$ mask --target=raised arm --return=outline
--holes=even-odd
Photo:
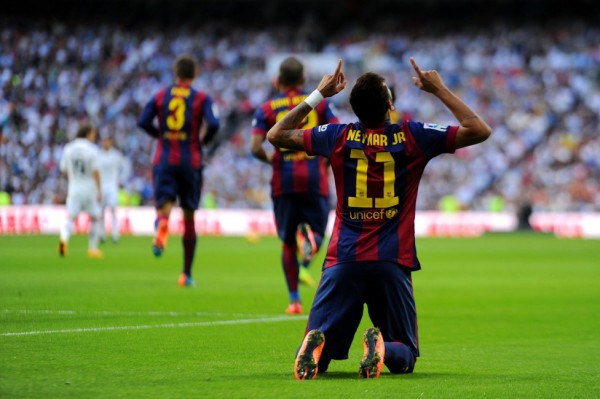
[[[303,131],[296,128],[304,119],[324,98],[333,96],[345,88],[347,84],[344,74],[341,70],[343,64],[341,58],[334,74],[324,76],[316,89],[307,98],[288,113],[267,132],[267,139],[275,146],[281,148],[285,148],[299,151],[304,150]]]
[[[476,144],[484,141],[491,135],[492,129],[484,120],[446,86],[438,72],[434,70],[426,71],[422,71],[411,56],[410,61],[417,75],[413,80],[414,84],[422,90],[430,93],[436,96],[453,114],[460,125],[456,137],[455,147],[460,148]]]

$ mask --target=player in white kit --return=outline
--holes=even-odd
[[[66,255],[68,243],[76,217],[82,212],[86,212],[90,216],[91,222],[89,231],[88,258],[102,258],[103,254],[98,248],[99,235],[100,205],[102,198],[100,173],[98,169],[99,159],[99,149],[94,143],[97,133],[93,126],[85,125],[78,130],[76,139],[65,145],[60,162],[60,170],[67,175],[68,181],[67,209],[68,215],[67,221],[60,232],[59,253],[62,257]]]
[[[119,228],[116,209],[118,203],[119,189],[119,182],[122,181],[129,175],[131,168],[129,161],[124,157],[120,151],[113,147],[113,141],[112,137],[108,136],[102,140],[102,150],[100,151],[99,168],[101,178],[102,194],[102,206],[100,222],[100,241],[103,242],[106,237],[106,229],[105,222],[106,216],[105,211],[109,209],[111,220],[112,240],[116,243],[119,238]]]

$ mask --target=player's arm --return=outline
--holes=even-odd
[[[277,147],[290,149],[300,151],[304,150],[303,130],[295,129],[318,104],[325,98],[330,97],[340,92],[347,84],[344,74],[341,70],[342,66],[341,58],[334,73],[323,77],[316,90],[311,93],[307,98],[288,113],[268,131],[267,138],[271,143]]]
[[[267,153],[264,149],[263,144],[265,140],[264,136],[257,134],[251,134],[250,150],[251,154],[257,159],[265,163],[272,164],[272,155],[267,154]]]
[[[422,71],[411,56],[410,61],[417,75],[413,80],[414,84],[422,90],[433,94],[453,113],[460,125],[456,135],[455,147],[460,148],[476,144],[484,141],[491,135],[492,129],[484,120],[446,86],[438,72],[434,70],[426,71]]]
[[[68,157],[67,152],[68,151],[64,150],[63,151],[61,158],[59,162],[59,169],[61,173],[63,176],[67,176],[68,162]]]
[[[92,172],[92,176],[95,182],[97,190],[97,198],[100,203],[102,200],[101,178],[101,177],[98,169],[94,169]]]
[[[156,105],[153,97],[153,99],[148,102],[144,108],[137,122],[138,127],[142,128],[146,133],[153,137],[158,138],[159,134],[158,129],[154,126],[153,121],[157,113]]]
[[[121,163],[120,172],[120,179],[122,183],[125,183],[131,174],[132,170],[132,166],[131,163],[128,158],[127,158],[122,154],[120,154]]]
[[[220,125],[219,113],[217,105],[213,102],[211,98],[207,96],[204,102],[204,106],[203,113],[204,116],[203,121],[206,127],[206,131],[203,136],[202,141],[203,145],[209,144],[214,138],[219,129]]]

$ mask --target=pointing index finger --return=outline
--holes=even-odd
[[[338,65],[334,74],[334,76],[339,76],[340,72],[341,72],[342,64],[342,59],[339,59],[338,64]]]
[[[410,57],[410,60],[411,64],[419,77],[421,77],[423,76],[422,72],[420,68],[417,64],[413,57]]]

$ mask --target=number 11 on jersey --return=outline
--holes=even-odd
[[[350,159],[357,159],[356,172],[356,196],[352,196],[348,198],[348,204],[350,207],[365,208],[388,208],[399,204],[399,197],[394,195],[395,171],[395,162],[393,156],[388,152],[378,152],[375,156],[375,163],[383,163],[383,192],[381,197],[372,198],[367,196],[368,190],[368,177],[369,159],[363,150],[357,149],[351,149]]]

